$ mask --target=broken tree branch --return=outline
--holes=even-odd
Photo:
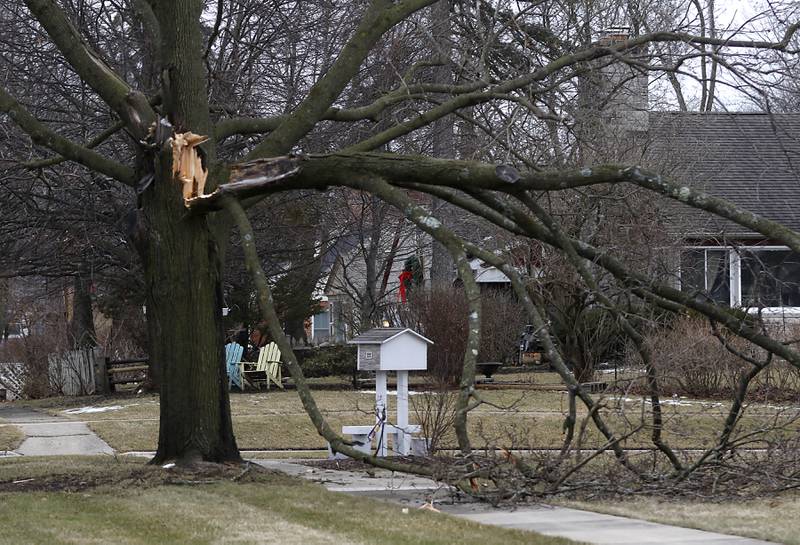
[[[185,205],[194,213],[203,213],[223,208],[226,199],[231,198],[241,200],[256,196],[263,195],[271,190],[275,183],[297,175],[300,170],[301,156],[284,156],[275,158],[256,160],[244,163],[239,163],[231,168],[228,183],[220,185],[211,193],[190,198],[185,201]]]
[[[262,186],[265,193],[289,189],[310,188],[322,189],[329,186],[346,185],[348,179],[355,175],[371,175],[396,184],[412,183],[447,186],[456,189],[484,189],[516,194],[526,190],[541,191],[555,191],[601,184],[629,183],[656,192],[693,208],[704,210],[758,232],[771,239],[779,241],[795,251],[800,252],[800,235],[780,224],[742,209],[727,200],[715,197],[686,185],[667,180],[662,176],[636,166],[605,164],[573,170],[517,173],[516,179],[507,178],[505,167],[472,161],[438,159],[422,156],[360,152],[303,156],[301,169],[296,176],[284,178],[282,182]]]
[[[255,180],[237,191],[247,197],[293,189],[324,189],[330,186],[360,187],[358,180],[369,176],[400,184],[414,183],[418,189],[430,184],[460,188],[492,189],[514,194],[527,190],[555,190],[611,182],[630,182],[654,191],[666,193],[694,208],[702,208],[760,232],[769,238],[780,241],[796,251],[800,251],[800,235],[779,224],[745,211],[728,202],[662,179],[659,175],[644,174],[638,167],[624,168],[617,165],[607,165],[562,173],[528,173],[511,182],[509,177],[496,166],[482,163],[369,153],[353,153],[289,158],[296,162],[290,169],[297,167],[297,172],[274,176],[259,176],[259,163],[248,163],[248,179]],[[569,238],[579,255],[603,267],[639,297],[674,311],[689,308],[708,316],[744,338],[800,367],[800,353],[754,329],[748,316],[740,311],[701,301],[671,286],[656,282],[642,274],[629,271],[617,258],[582,241]],[[549,230],[526,214],[505,204],[496,210],[498,214],[507,216],[529,236],[558,248],[558,242]],[[189,206],[195,211],[207,211],[220,208],[219,195],[212,194]],[[270,168],[271,160],[265,160],[265,168]]]

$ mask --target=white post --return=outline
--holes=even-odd
[[[735,247],[729,250],[730,267],[729,275],[730,297],[730,307],[742,307],[741,274],[741,256]]]
[[[387,382],[388,371],[377,370],[376,373],[376,421],[380,424],[381,415],[385,418],[384,422],[388,422]],[[385,425],[378,428],[379,436],[375,439],[381,444],[376,456],[382,457],[386,456],[387,452]]]
[[[409,454],[410,450],[410,435],[405,432],[408,422],[408,370],[397,370],[397,387],[396,391],[397,397],[397,413],[396,426],[399,428],[396,434],[396,442],[395,449],[399,454],[404,456]]]

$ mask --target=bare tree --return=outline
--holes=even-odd
[[[415,24],[433,0],[374,0],[368,3],[218,2],[214,8],[199,0],[133,2],[112,8],[101,2],[78,3],[96,10],[103,24],[80,29],[80,14],[54,0],[26,0],[27,12],[8,2],[3,12],[22,16],[27,23],[24,34],[6,33],[10,54],[26,49],[18,40],[43,44],[50,56],[64,62],[63,77],[24,84],[18,57],[4,62],[18,79],[0,89],[0,110],[35,144],[87,169],[128,197],[135,218],[132,233],[144,267],[151,357],[160,364],[161,424],[156,461],[238,460],[222,360],[222,266],[231,225],[236,224],[262,316],[281,348],[311,421],[334,449],[378,465],[432,474],[431,467],[404,465],[359,454],[332,430],[317,408],[285,338],[247,214],[266,194],[289,190],[343,187],[366,192],[397,208],[409,221],[447,248],[463,283],[469,309],[468,332],[454,420],[459,447],[466,457],[474,454],[466,423],[469,412],[484,402],[474,387],[475,365],[480,346],[480,296],[467,256],[475,256],[505,272],[554,365],[620,463],[634,474],[642,474],[620,444],[623,438],[601,414],[597,400],[581,388],[549,331],[545,307],[508,260],[457,234],[407,196],[410,191],[429,193],[512,234],[541,242],[562,254],[598,304],[608,309],[645,361],[652,412],[652,442],[679,475],[691,474],[697,464],[684,465],[663,438],[657,374],[638,326],[639,314],[611,297],[597,270],[638,300],[673,311],[690,308],[796,366],[800,355],[734,311],[688,295],[628,265],[613,252],[567,229],[541,204],[545,196],[597,186],[633,186],[724,217],[800,251],[800,236],[770,221],[634,165],[606,163],[574,168],[564,161],[550,171],[542,164],[565,154],[552,145],[568,135],[569,104],[575,101],[578,79],[595,63],[620,62],[643,72],[668,73],[676,68],[660,64],[647,49],[658,44],[690,44],[696,55],[729,67],[759,51],[785,52],[799,25],[790,21],[775,26],[771,36],[755,39],[732,32],[714,37],[681,25],[658,27],[612,42],[597,41],[596,28],[625,20],[625,2],[538,2],[519,9],[509,1],[456,4],[454,28],[460,31],[452,83],[429,82],[418,73],[431,55],[426,42],[415,38]],[[60,130],[65,120],[50,121],[45,105],[25,104],[38,88],[58,90],[121,130],[110,150]],[[476,162],[418,155],[436,121],[458,115],[483,136]],[[371,94],[359,95],[382,68],[391,84]],[[135,79],[139,70],[159,77]],[[735,406],[730,417],[736,421],[741,406]],[[132,28],[139,43],[126,39]]]

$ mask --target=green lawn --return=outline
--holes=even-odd
[[[238,466],[222,471],[211,467],[199,473],[178,473],[128,460],[121,461],[105,458],[37,458],[0,460],[0,491],[24,486],[25,492],[0,492],[0,525],[3,542],[19,544],[79,545],[104,543],[127,544],[215,544],[219,543],[303,545],[324,544],[465,544],[484,545],[493,543],[546,545],[567,544],[567,540],[540,536],[531,533],[485,526],[445,515],[418,510],[403,513],[400,506],[326,491],[323,487],[284,476],[254,470],[244,475]],[[68,490],[54,491],[66,483]]]
[[[665,501],[653,498],[640,498],[622,501],[606,500],[599,502],[562,502],[565,506],[611,514],[643,519],[656,522],[760,539],[793,545],[800,545],[800,522],[797,517],[800,512],[800,495],[785,495],[767,499],[744,501],[730,501],[715,503],[684,500],[676,501]]]
[[[0,425],[0,451],[14,450],[18,446],[24,437],[21,431],[17,427],[10,425]]]

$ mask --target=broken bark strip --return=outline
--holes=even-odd
[[[246,213],[239,202],[230,196],[226,196],[221,203],[233,218],[241,234],[246,266],[257,291],[257,301],[263,318],[268,325],[271,335],[279,347],[291,375],[304,408],[319,434],[330,443],[332,449],[354,459],[366,462],[374,466],[395,471],[399,471],[434,477],[434,471],[429,467],[418,464],[394,462],[387,458],[380,458],[368,455],[355,449],[332,429],[320,411],[315,401],[292,349],[281,327],[274,305],[272,294],[256,250],[254,233]]]
[[[276,183],[297,175],[300,171],[302,157],[297,156],[284,156],[275,158],[256,160],[232,166],[228,183],[218,186],[212,193],[191,198],[186,201],[186,206],[194,213],[203,213],[222,209],[226,199],[231,198],[239,201],[252,197],[263,195],[272,191]]]
[[[204,166],[198,146],[207,141],[208,137],[189,132],[175,133],[171,140],[173,158],[172,165],[172,177],[183,184],[182,192],[185,206],[190,199],[203,195],[208,172]]]

